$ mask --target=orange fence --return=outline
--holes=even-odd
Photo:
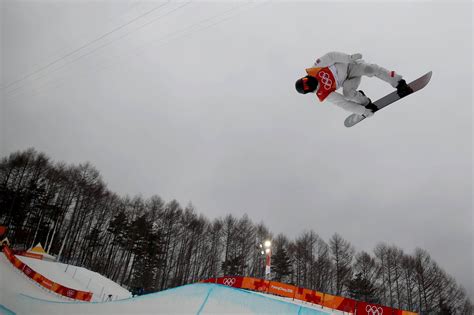
[[[31,253],[29,253],[25,251],[23,252],[16,253],[16,255],[17,255],[33,258],[41,260],[43,260],[43,255]]]
[[[63,286],[55,282],[50,280],[32,269],[27,265],[22,262],[14,255],[12,251],[8,246],[4,246],[3,251],[8,260],[18,269],[24,273],[27,276],[45,288],[54,292],[58,294],[72,299],[84,301],[90,301],[92,297],[92,292],[88,292],[77,290]]]
[[[375,304],[358,301],[353,299],[336,296],[308,289],[298,287],[278,282],[248,277],[221,277],[219,278],[212,278],[202,281],[206,283],[215,283],[237,288],[245,289],[273,294],[320,305],[329,308],[360,315],[374,315],[378,314],[389,315],[418,315],[415,313],[396,309]]]

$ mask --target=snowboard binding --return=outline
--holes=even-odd
[[[398,96],[401,98],[413,93],[413,89],[408,85],[404,79],[401,79],[398,83],[397,88],[396,86]]]
[[[377,111],[378,109],[376,105],[372,102],[370,98],[368,98],[369,102],[369,103],[365,105],[365,108],[371,110],[373,113]],[[363,95],[366,96],[364,92],[361,90],[358,91],[358,92]]]

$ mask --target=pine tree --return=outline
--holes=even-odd
[[[132,250],[135,255],[135,258],[133,264],[133,278],[132,285],[135,287],[142,287],[146,292],[150,292],[156,290],[153,279],[155,278],[156,269],[162,265],[162,248],[161,234],[153,231],[152,223],[148,220],[146,215],[142,215],[132,223],[131,231],[134,241],[134,246]]]
[[[242,268],[241,267],[243,264],[246,268],[246,266],[244,262],[244,258],[242,255],[238,255],[227,259],[226,261],[222,262],[222,270],[224,274],[224,275],[233,276],[242,276],[241,272],[240,272]]]
[[[442,315],[449,315],[453,314],[450,308],[447,304],[445,300],[442,298],[439,302],[439,314]]]
[[[358,273],[354,279],[348,280],[346,284],[349,297],[357,300],[361,300],[370,303],[379,303],[379,299],[377,297],[377,289],[375,285],[368,279],[363,277],[362,273]]]
[[[278,281],[281,281],[287,276],[291,273],[291,262],[287,251],[282,244],[278,244],[274,255],[272,255],[272,270],[274,273],[274,279]]]

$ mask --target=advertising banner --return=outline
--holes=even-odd
[[[345,312],[363,315],[418,315],[417,313],[400,310],[384,306],[358,301],[348,298],[324,293],[309,289],[296,287],[296,286],[273,281],[248,277],[242,277],[227,277],[213,278],[202,281],[203,282],[217,283],[232,287],[273,294],[307,302],[329,308]]]
[[[269,283],[268,290],[267,292],[272,294],[281,296],[285,297],[294,298],[296,291],[297,288],[294,286],[282,283],[270,281]]]
[[[268,292],[269,288],[269,281],[267,280],[255,278],[245,277],[243,283],[243,287],[244,289],[248,289],[253,291],[264,292]]]
[[[297,288],[295,296],[295,299],[303,301],[314,304],[321,304],[323,299],[323,294],[318,294],[318,292],[313,290],[302,288]]]
[[[362,302],[358,302],[357,305],[357,314],[370,315],[379,315],[388,314],[392,315],[392,310],[394,315],[401,315],[401,311],[393,309],[389,307],[384,306],[371,303]]]
[[[240,288],[242,288],[243,277],[223,277],[221,278],[217,278],[217,282],[216,283],[224,285],[231,287]]]

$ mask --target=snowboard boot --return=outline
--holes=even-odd
[[[370,98],[368,98],[369,102],[369,103],[365,105],[365,108],[371,110],[373,112],[377,111],[378,109],[375,104],[373,104]],[[365,96],[366,96],[364,92],[361,90],[358,91],[358,92]]]
[[[370,109],[372,112],[376,112],[378,110],[377,106],[374,103],[373,104],[369,98],[369,103],[366,105],[365,106],[366,109]]]
[[[413,93],[413,89],[409,86],[407,84],[405,80],[403,79],[401,79],[398,83],[397,88],[396,86],[397,92],[397,93],[401,98]]]

